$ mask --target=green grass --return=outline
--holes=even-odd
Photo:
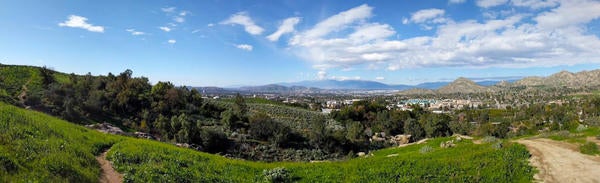
[[[94,156],[104,148],[108,147],[119,138],[112,136],[106,135],[36,112],[29,111],[0,103],[0,182],[22,181],[27,182],[61,182],[65,181],[74,182],[97,182],[100,171],[99,165]]]
[[[534,171],[528,164],[529,154],[523,145],[508,143],[499,149],[493,149],[490,143],[477,145],[465,140],[458,142],[455,148],[441,149],[438,144],[450,138],[434,139],[425,144],[415,145],[402,148],[389,148],[373,152],[373,156],[352,159],[345,161],[316,163],[300,162],[286,162],[268,163],[229,159],[219,156],[182,148],[160,142],[102,134],[41,113],[22,109],[0,103],[0,182],[96,182],[100,173],[99,165],[93,157],[106,148],[111,147],[108,156],[119,172],[123,173],[126,181],[137,182],[260,182],[264,180],[262,171],[284,166],[290,173],[292,180],[300,182],[531,182]],[[423,154],[419,153],[419,149],[426,145],[433,147],[433,151]]]

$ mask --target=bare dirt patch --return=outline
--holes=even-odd
[[[107,154],[108,150],[104,152],[101,155],[96,157],[97,161],[100,163],[102,172],[99,181],[101,183],[119,183],[123,182],[123,175],[117,172],[113,167],[111,162],[106,159]]]
[[[517,142],[525,145],[532,155],[530,162],[532,166],[536,167],[540,171],[534,177],[536,181],[545,182],[600,182],[600,157],[598,157],[582,154],[577,151],[577,146],[572,144],[546,139],[522,139],[517,141]]]

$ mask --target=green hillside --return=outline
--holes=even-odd
[[[403,148],[392,148],[376,151],[372,156],[339,162],[301,163],[290,162],[266,163],[229,159],[219,156],[182,148],[159,142],[104,134],[40,113],[0,103],[0,181],[5,182],[60,182],[64,181],[75,182],[94,182],[98,179],[100,172],[99,164],[94,159],[103,149],[110,148],[108,159],[113,161],[117,170],[125,175],[125,181],[138,182],[259,182],[265,180],[264,171],[283,166],[289,181],[308,182],[469,182],[528,182],[532,180],[533,169],[527,165],[528,153],[522,145],[506,143],[502,146],[487,144],[476,145],[468,141],[457,142],[455,148],[441,149],[439,143],[451,138],[437,138],[425,144],[415,145]]]

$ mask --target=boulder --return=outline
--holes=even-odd
[[[104,122],[105,123],[100,123],[88,125],[85,126],[87,127],[105,133],[120,135],[125,135],[125,132],[118,127],[112,125],[112,124]]]

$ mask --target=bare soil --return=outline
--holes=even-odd
[[[538,182],[557,182],[561,183],[566,182],[600,182],[600,157],[587,155],[580,153],[577,146],[573,144],[545,139],[537,138],[539,139],[522,139],[517,141],[517,142],[525,145],[532,155],[530,159],[531,165],[537,168],[539,172],[533,178]]]
[[[96,157],[97,160],[101,166],[101,171],[102,169],[101,175],[99,181],[101,183],[119,183],[123,182],[123,175],[117,172],[113,167],[111,162],[106,159],[107,154],[108,150],[104,152],[101,155]]]

